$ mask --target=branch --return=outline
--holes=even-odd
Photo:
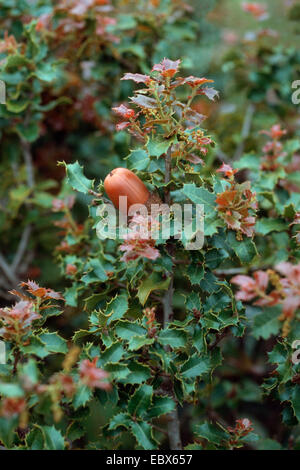
[[[17,285],[19,281],[18,280],[11,266],[9,265],[8,264],[2,254],[0,252],[0,266],[3,272],[7,278],[13,286]]]
[[[172,158],[171,156],[172,146],[169,146],[165,158],[165,183],[168,184],[171,180],[171,172]],[[167,186],[167,188],[165,188],[165,202],[166,204],[170,204],[171,200],[170,199],[170,190]]]
[[[22,259],[25,253],[29,240],[31,233],[31,229],[32,231],[31,225],[27,225],[29,226],[26,226],[22,234],[20,242],[16,253],[14,257],[13,262],[11,266],[14,272],[16,270]]]
[[[178,415],[177,403],[175,408],[172,412],[167,415],[168,425],[167,423],[167,428],[169,440],[169,445],[171,450],[182,450],[182,445],[180,433],[180,423]],[[174,273],[172,272],[169,286],[167,291],[163,298],[162,302],[163,306],[163,327],[166,328],[173,317],[173,287]],[[165,160],[165,166],[166,170],[165,177],[165,183],[168,184],[171,179],[171,145],[166,153]],[[164,195],[165,203],[169,205],[171,201],[170,196],[170,192],[169,188],[165,188],[165,193]],[[173,398],[175,402],[175,398],[173,397]]]
[[[208,345],[208,349],[209,351],[215,348],[226,335],[227,335],[229,331],[226,327],[223,331],[217,334],[215,339],[214,342]]]
[[[170,413],[166,416],[168,421],[167,426],[169,440],[170,450],[182,450],[182,445],[180,433],[180,423],[178,413],[177,404],[175,409]],[[173,278],[174,274],[172,272],[170,284],[167,291],[162,301],[163,307],[163,325],[165,329],[168,325],[168,323],[172,320],[173,314],[173,310],[172,306],[173,300]]]
[[[173,274],[172,272],[170,283],[167,291],[162,300],[163,308],[163,328],[167,328],[169,322],[172,321],[173,317],[173,310],[172,306],[173,300],[173,290],[174,292],[173,285]]]
[[[26,141],[22,139],[21,144],[23,152],[24,160],[26,168],[27,179],[27,183],[29,188],[33,188],[35,183],[34,178],[34,174],[33,161],[30,146],[30,144]]]
[[[7,300],[7,301],[11,301],[15,298],[14,297],[13,295],[8,293],[7,291],[3,290],[0,288],[0,296],[1,298]],[[6,289],[8,289],[11,287],[6,287]]]
[[[244,149],[245,140],[249,135],[251,127],[253,115],[254,115],[255,108],[253,104],[249,104],[246,111],[242,129],[241,136],[241,141],[238,146],[235,152],[233,159],[234,161],[239,160],[243,153]]]
[[[0,251],[0,267],[7,279],[13,287],[17,286],[19,282],[17,275],[16,276],[17,269],[21,262],[25,254],[28,244],[32,229],[30,225],[25,227],[23,232],[15,255],[13,261],[11,265],[8,264],[4,257]],[[27,183],[29,188],[33,189],[35,183],[34,180],[34,174],[33,161],[29,143],[21,138],[21,144],[23,152],[24,162],[26,167]]]

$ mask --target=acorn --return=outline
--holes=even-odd
[[[161,200],[157,194],[150,192],[140,178],[133,172],[125,168],[116,168],[108,174],[104,181],[104,188],[108,196],[116,208],[119,208],[119,196],[127,196],[127,211],[133,204],[142,204],[146,206],[149,211],[151,208],[151,204],[161,204]]]

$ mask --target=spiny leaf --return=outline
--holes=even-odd
[[[66,164],[65,162],[61,162],[58,164],[65,166],[67,174],[67,178],[69,183],[74,190],[81,192],[87,195],[91,189],[92,190],[94,186],[94,180],[90,180],[86,178],[83,172],[83,168],[79,164],[77,160],[74,164]]]
[[[138,388],[134,394],[130,399],[128,403],[128,411],[132,416],[136,416],[140,417],[144,416],[150,407],[152,399],[153,387],[145,384]]]
[[[131,423],[131,430],[136,439],[138,443],[143,449],[148,450],[152,450],[157,448],[152,436],[152,431],[151,426],[147,423],[143,421],[136,421]]]

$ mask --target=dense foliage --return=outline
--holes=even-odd
[[[298,5],[287,1],[284,21],[291,32],[291,38],[282,37],[280,31],[273,29],[272,8],[251,2],[241,2],[240,14],[254,30],[240,35],[220,20],[229,2],[203,2],[203,11],[194,13],[195,2],[144,0],[138,2],[101,0],[27,1],[4,0],[0,7],[0,20],[4,31],[0,45],[0,78],[6,85],[6,105],[0,105],[1,150],[0,225],[0,337],[6,345],[6,364],[0,365],[0,445],[10,449],[282,449],[300,448],[300,373],[296,342],[300,340],[300,168],[299,109],[292,101],[292,82],[298,78],[299,62],[294,25]],[[153,218],[134,215],[126,240],[102,232],[107,202],[102,181],[111,169],[122,166],[131,169],[145,184],[156,200],[168,204],[202,204],[204,208],[204,243],[201,249],[189,250],[189,236],[181,232],[170,215],[171,234],[168,239],[149,240],[135,232],[137,226],[148,228]],[[209,46],[217,43],[222,38],[218,53],[209,55]]]

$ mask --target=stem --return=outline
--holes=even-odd
[[[172,146],[169,146],[165,158],[165,183],[168,184],[171,180],[171,170],[172,160],[171,162],[172,157],[171,156]],[[170,204],[171,201],[170,196],[170,190],[169,188],[165,188],[165,202],[166,204]]]
[[[17,286],[19,282],[18,275],[17,271],[26,251],[31,233],[32,229],[31,225],[27,225],[23,232],[15,255],[13,261],[10,266],[0,251],[0,267],[1,269],[12,286]],[[30,144],[26,141],[22,139],[21,141],[21,145],[23,152],[24,161],[26,169],[27,180],[27,184],[29,188],[33,189],[35,184],[34,177],[34,173],[32,157],[31,153]]]
[[[68,221],[69,222],[72,229],[75,235],[78,229],[76,224],[73,218],[71,211],[67,208],[66,207],[65,212],[66,216]]]
[[[18,283],[19,282],[17,277],[11,267],[6,261],[3,255],[0,252],[0,267],[3,272],[8,280],[11,284],[12,286],[16,286]]]
[[[169,440],[169,445],[171,450],[182,450],[182,445],[180,433],[180,423],[178,415],[178,411],[176,401],[175,404],[175,408],[172,412],[167,415],[168,424],[167,425],[167,429]],[[163,306],[163,327],[166,328],[173,317],[173,296],[174,272],[172,272],[169,286],[167,291],[163,298],[162,302]],[[170,182],[171,178],[171,145],[166,153],[165,162],[166,169],[165,180],[166,184]],[[170,190],[167,188],[165,188],[165,203],[169,205],[171,201],[170,196]],[[174,401],[175,401],[174,395],[173,397]]]
[[[180,433],[180,423],[178,414],[177,403],[175,408],[172,412],[167,415],[168,424],[167,425],[167,429],[169,440],[169,445],[171,450],[182,450],[182,445]],[[170,283],[167,291],[162,301],[163,305],[163,324],[164,328],[167,328],[168,324],[172,319],[173,315],[173,310],[172,306],[173,300],[173,279],[174,275],[172,272]]]
[[[173,290],[174,292],[173,285],[173,274],[172,272],[170,283],[167,291],[163,298],[162,302],[163,304],[163,328],[167,328],[169,322],[172,321],[173,313],[172,305],[173,299]]]
[[[252,121],[255,110],[255,108],[253,104],[249,104],[246,111],[242,129],[241,136],[241,141],[236,150],[233,159],[234,161],[239,160],[242,155],[243,154],[245,141],[249,135],[251,128]]]
[[[14,353],[14,360],[13,371],[13,375],[16,375],[17,369],[18,364],[20,359],[20,351],[18,348]]]
[[[21,144],[23,152],[24,160],[26,168],[27,179],[27,183],[29,188],[33,189],[35,183],[34,178],[34,171],[32,157],[30,145],[28,142],[22,139]]]

